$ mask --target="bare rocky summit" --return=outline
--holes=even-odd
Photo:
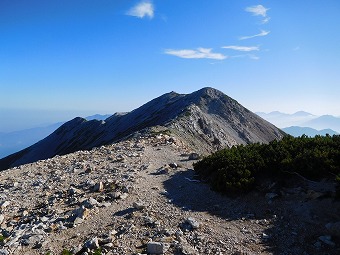
[[[300,183],[279,188],[275,183],[264,183],[261,188],[252,193],[235,198],[229,198],[212,191],[208,185],[195,179],[191,158],[196,158],[190,147],[178,137],[155,132],[156,133],[132,138],[114,144],[98,147],[88,151],[80,151],[20,166],[0,172],[0,223],[1,227],[0,254],[69,254],[107,254],[294,254],[339,254],[339,202],[328,196],[328,190],[322,190],[322,183],[311,183],[302,179]]]
[[[122,140],[138,132],[148,132],[150,128],[157,126],[165,127],[170,133],[174,133],[183,139],[194,149],[202,153],[211,152],[215,150],[238,144],[244,144],[256,142],[266,143],[275,139],[281,139],[284,133],[273,125],[254,114],[233,99],[213,88],[204,88],[200,90],[187,95],[170,92],[159,97],[128,113],[122,114],[115,114],[104,121],[94,120],[89,121],[79,117],[67,122],[49,136],[35,144],[21,151],[6,157],[0,160],[0,169],[5,169],[23,164],[34,162],[38,160],[50,158],[56,155],[63,155],[80,150],[87,150]]]
[[[211,190],[207,184],[197,179],[192,165],[201,155],[227,146],[280,139],[284,134],[274,126],[255,115],[221,92],[211,88],[205,88],[188,95],[182,95],[172,92],[157,98],[129,113],[113,115],[104,121],[89,121],[79,118],[74,119],[40,142],[0,161],[2,169],[11,168],[0,172],[0,255],[15,254],[44,255],[75,254],[79,255],[100,254],[110,255],[117,254],[235,254],[251,255],[256,254],[297,254],[306,255],[327,254],[331,255],[340,254],[339,212],[340,202],[333,199],[334,187],[325,181],[318,183],[304,179],[289,181],[284,185],[265,180],[254,192],[231,199]]]

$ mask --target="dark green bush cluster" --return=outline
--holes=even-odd
[[[316,180],[326,177],[333,176],[336,180],[340,180],[340,135],[328,136],[317,136],[313,138],[305,136],[295,138],[291,136],[287,136],[279,141],[273,141],[268,144],[257,144],[241,145],[219,151],[205,158],[194,165],[195,171],[199,174],[202,179],[206,179],[210,181],[214,189],[220,191],[229,193],[236,192],[245,192],[252,189],[257,178],[264,175],[269,176],[279,176],[286,172],[295,172],[309,179]]]
[[[64,249],[61,254],[62,255],[72,255],[72,252],[68,251],[70,250]]]
[[[0,244],[2,244],[4,242],[5,238],[4,236],[0,234]]]

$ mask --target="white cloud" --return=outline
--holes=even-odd
[[[245,9],[246,11],[251,13],[256,16],[260,16],[265,17],[267,16],[267,11],[270,10],[261,5],[256,5],[258,6],[252,6],[248,7]]]
[[[239,40],[243,40],[250,39],[256,37],[260,37],[268,35],[270,32],[271,31],[260,30],[262,31],[258,34],[250,36],[244,36],[239,38]]]
[[[153,18],[154,14],[154,7],[151,1],[142,1],[130,9],[126,14],[127,15],[133,16],[138,18],[142,18],[146,17]]]
[[[165,50],[166,55],[167,54],[176,56],[181,58],[192,59],[209,59],[222,60],[227,58],[228,57],[220,53],[213,53],[211,48],[198,48],[195,50],[185,49],[179,50],[169,49]]]
[[[236,55],[229,57],[232,58],[248,58],[254,60],[258,60],[261,58],[256,55],[252,54],[244,54],[242,55]]]
[[[264,7],[263,5],[258,5],[254,6],[251,6],[246,8],[245,11],[252,13],[255,16],[261,16],[265,18],[262,20],[262,24],[265,24],[269,22],[270,18],[271,17],[267,17],[267,12],[269,9]]]
[[[259,47],[257,46],[223,46],[222,48],[226,49],[230,49],[239,51],[243,51],[247,52],[252,51],[259,51]]]
[[[270,17],[266,17],[266,18],[262,20],[262,24],[264,24],[268,23],[271,18]]]

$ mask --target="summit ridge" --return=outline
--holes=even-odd
[[[272,140],[282,138],[285,133],[273,125],[259,117],[219,90],[210,87],[206,87],[189,94],[179,94],[175,92],[166,93],[146,103],[133,111],[122,114],[115,114],[103,121],[95,120],[88,121],[83,118],[77,117],[63,125],[50,135],[37,143],[23,150],[8,156],[0,160],[0,169],[4,169],[49,158],[58,155],[63,155],[80,150],[89,150],[93,148],[123,140],[138,132],[147,132],[156,127],[161,127],[180,137],[190,144],[193,149],[202,153],[207,153],[222,148],[239,144],[244,144],[256,142],[267,143]]]

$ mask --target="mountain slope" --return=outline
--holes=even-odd
[[[69,153],[80,150],[88,150],[92,148],[118,141],[136,132],[157,126],[161,126],[180,138],[194,149],[203,153],[227,146],[257,142],[268,142],[274,139],[280,139],[285,134],[273,125],[262,119],[242,106],[238,102],[213,88],[205,88],[187,95],[171,92],[163,95],[126,114],[116,114],[103,121],[94,120],[88,121],[79,117],[67,122],[46,138],[31,146],[19,152],[0,160],[0,169],[4,169],[35,161]]]

